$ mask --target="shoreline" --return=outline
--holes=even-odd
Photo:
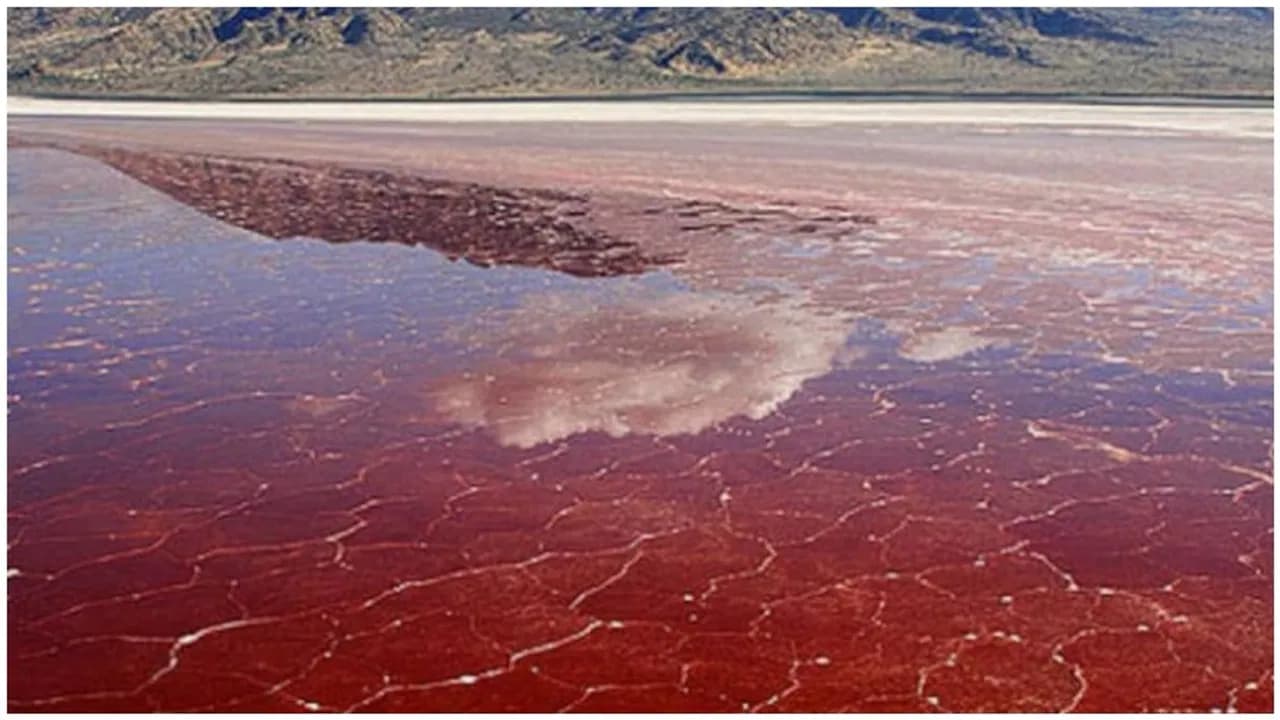
[[[1039,103],[1091,106],[1120,106],[1274,108],[1274,94],[1224,93],[1169,93],[997,92],[814,90],[743,90],[739,91],[646,92],[607,94],[550,94],[540,95],[423,97],[407,95],[362,96],[358,95],[231,95],[221,96],[77,93],[10,93],[9,100],[77,102],[148,103],[219,103],[253,105],[274,105],[336,103],[435,105],[573,103],[712,102],[834,102],[883,103],[902,102],[925,103]]]
[[[1110,131],[1125,134],[1167,134],[1269,139],[1275,133],[1272,107],[1137,105],[981,101],[921,102],[898,99],[866,103],[856,102],[776,99],[764,102],[747,100],[560,101],[436,103],[404,102],[277,102],[269,103],[52,100],[15,97],[8,99],[6,112],[11,119],[65,118],[78,119],[289,122],[294,123],[392,123],[501,125],[516,124],[638,124],[815,127],[831,126],[960,125],[1001,132],[1010,127],[1054,128],[1066,132]]]

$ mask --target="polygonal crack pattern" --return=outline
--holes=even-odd
[[[975,219],[904,239],[914,211],[720,196],[691,200],[589,192],[555,197],[388,176],[366,195],[364,171],[104,149],[88,153],[166,193],[161,194],[88,158],[48,149],[10,149],[9,708],[16,711],[1041,711],[1271,710],[1273,505],[1270,310],[1252,304],[1263,278],[1192,275],[1180,257],[1130,245],[1108,262],[1044,256],[999,228],[981,245]],[[594,249],[562,267],[556,253],[514,257],[472,238],[496,267],[474,268],[396,244],[270,242],[250,232],[340,239],[386,233],[454,233],[423,243],[441,249],[470,232],[432,205],[433,222],[381,206],[446,191],[459,202],[510,208],[484,221],[518,234],[596,223],[637,262],[688,246],[681,264],[616,276]],[[1251,233],[1271,218],[1222,217],[1245,241],[1219,236],[1218,268],[1242,266],[1260,247]],[[587,214],[545,221],[544,204],[567,203]],[[369,213],[310,213],[338,199]]]

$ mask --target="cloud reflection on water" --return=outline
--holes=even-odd
[[[695,433],[737,415],[759,420],[774,411],[809,379],[830,372],[849,331],[848,319],[809,311],[791,303],[758,304],[746,298],[678,293],[630,298],[597,306],[564,294],[530,298],[510,316],[504,330],[474,340],[477,347],[494,350],[489,363],[447,379],[434,389],[438,411],[453,421],[490,431],[504,445],[526,448],[591,430],[618,437],[633,433],[662,435]]]

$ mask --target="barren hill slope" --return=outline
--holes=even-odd
[[[435,97],[791,89],[922,90],[949,92],[1054,92],[1181,94],[1271,94],[1273,11],[1266,9],[1089,9],[980,8],[594,9],[165,8],[161,9],[23,8],[8,10],[8,86],[11,93],[113,95],[355,97],[384,96]]]

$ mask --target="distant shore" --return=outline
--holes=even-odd
[[[1273,107],[1274,94],[1223,93],[1155,94],[1129,93],[904,91],[814,90],[763,90],[752,90],[644,92],[609,94],[558,94],[536,95],[425,97],[390,95],[366,96],[279,96],[256,95],[209,97],[203,96],[128,94],[54,93],[10,94],[10,98],[37,100],[116,102],[286,104],[297,103],[409,103],[432,104],[518,103],[563,103],[586,102],[621,103],[664,101],[702,102],[853,101],[870,103],[889,102],[940,102],[1052,103],[1056,104],[1239,107]]]
[[[103,118],[153,120],[479,124],[536,123],[625,123],[767,125],[799,127],[845,125],[969,125],[990,133],[1011,127],[1053,127],[1069,133],[1094,132],[1103,127],[1113,134],[1177,134],[1269,139],[1275,131],[1271,106],[1089,104],[1041,100],[1036,102],[884,100],[867,103],[836,99],[727,99],[704,100],[676,99],[626,102],[580,101],[498,101],[458,103],[401,102],[279,102],[271,103],[54,100],[11,96],[6,109],[10,117]]]

